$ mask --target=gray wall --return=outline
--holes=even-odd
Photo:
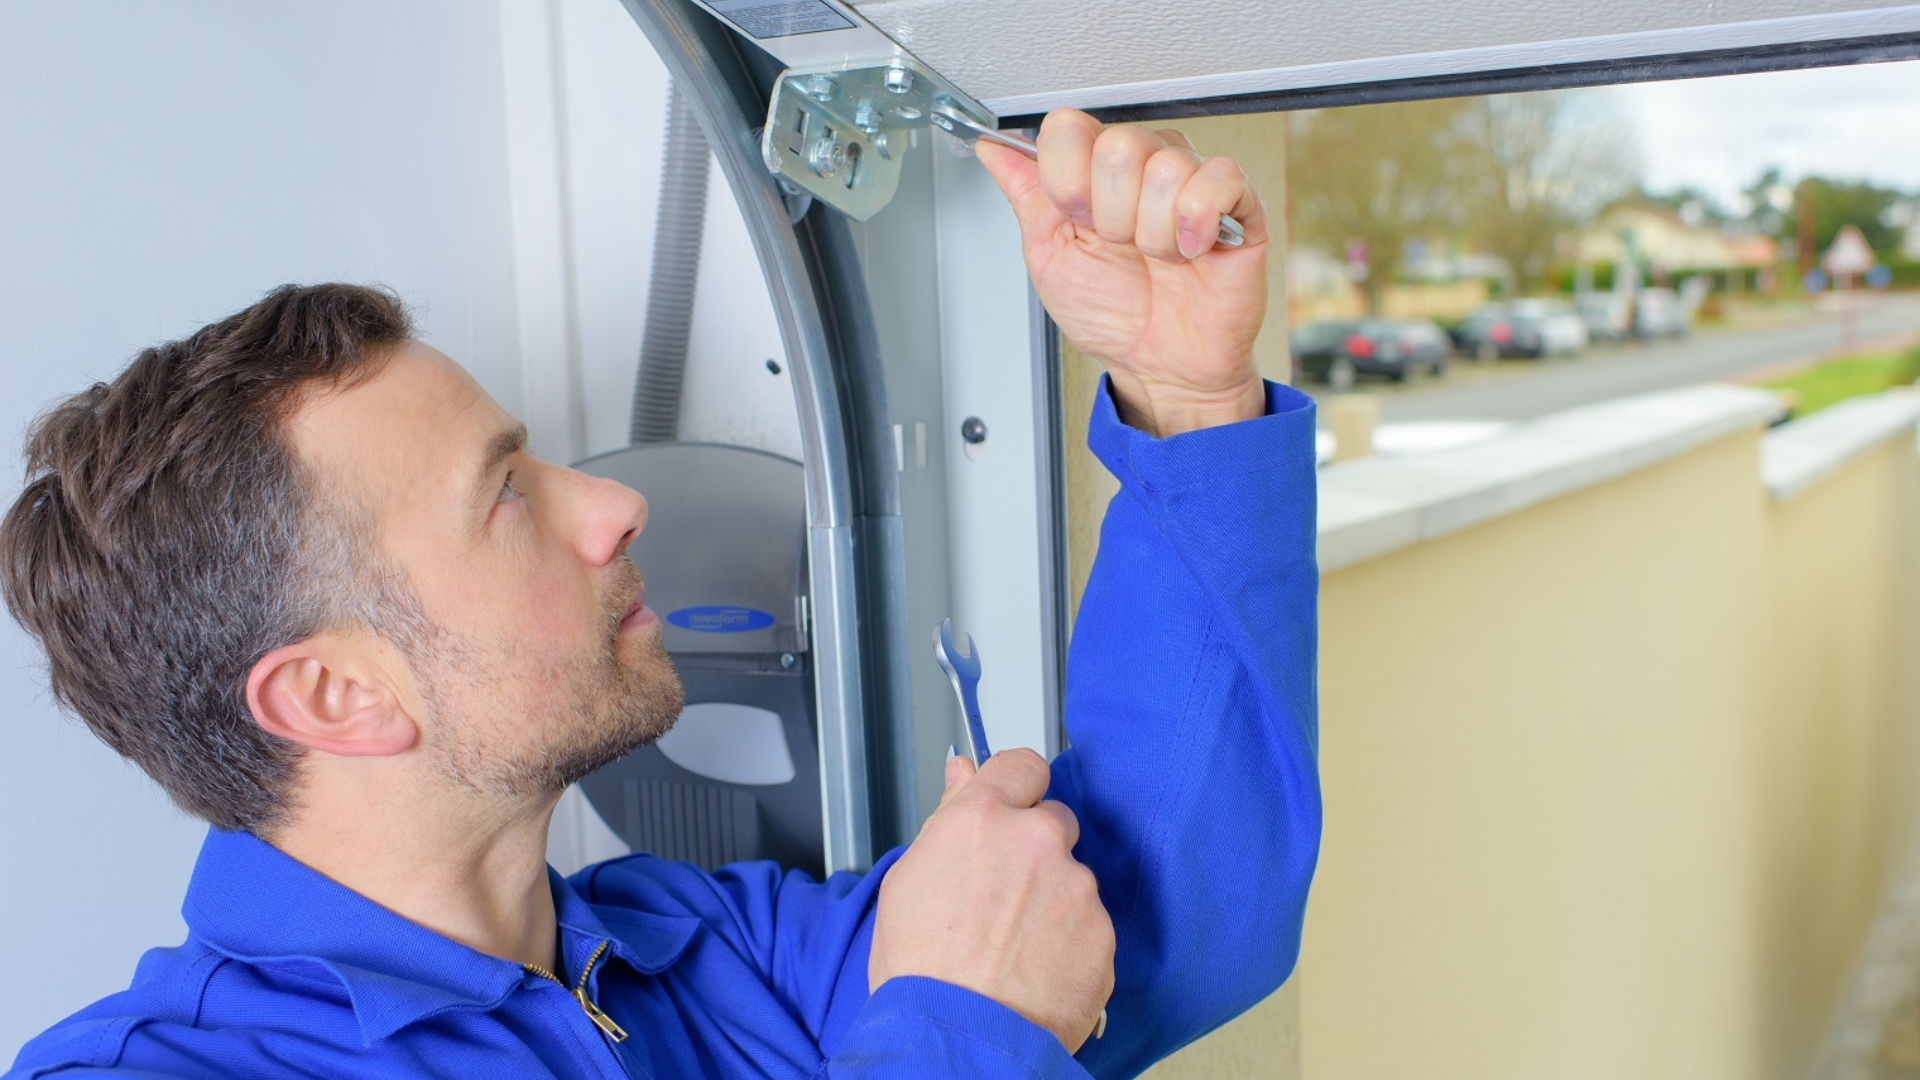
[[[114,372],[141,345],[190,331],[283,281],[372,280],[393,284],[419,307],[429,338],[468,362],[510,409],[519,383],[501,108],[499,16],[493,6],[456,0],[293,4],[37,1],[0,10],[0,456],[0,501],[18,493],[20,432],[46,402]],[[152,784],[51,708],[32,643],[8,620],[0,620],[0,714],[6,726],[0,778],[0,933],[18,977],[0,988],[0,1062],[38,1030],[94,997],[125,986],[140,950],[182,938],[177,908],[203,828],[174,811]]]

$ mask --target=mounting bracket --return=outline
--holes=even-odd
[[[762,157],[770,173],[858,221],[866,221],[888,204],[896,191],[912,131],[932,127],[928,119],[935,104],[948,104],[988,127],[995,125],[995,114],[912,55],[843,0],[693,0],[699,6],[788,66],[775,81],[761,138]]]
[[[935,104],[950,104],[989,124],[992,115],[944,79],[909,57],[895,55],[878,64],[851,64],[784,71],[775,84],[762,137],[762,155],[768,170],[856,220],[866,221],[893,199],[912,130],[932,127],[928,118]]]

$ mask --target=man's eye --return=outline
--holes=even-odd
[[[515,486],[513,474],[509,472],[505,478],[497,497],[497,502],[507,502],[518,498],[522,495]]]

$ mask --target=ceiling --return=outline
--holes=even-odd
[[[1889,6],[1869,0],[1458,0],[1452,3],[1364,0],[1309,4],[1298,0],[1101,0],[850,0],[858,13],[1000,116],[1031,115],[1060,105],[1095,108],[1614,61],[1628,59],[1906,36],[1920,42],[1920,5]]]

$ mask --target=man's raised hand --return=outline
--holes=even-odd
[[[1071,856],[1080,828],[1072,812],[1058,802],[1042,801],[1051,776],[1044,760],[1029,749],[998,753],[976,772],[965,757],[949,760],[942,803],[881,884],[869,968],[871,989],[896,976],[925,976],[970,989],[1006,1005],[1054,1033],[1071,1053],[1087,1040],[1113,988],[1115,935],[1092,873]]]
[[[1124,420],[1159,437],[1262,415],[1266,398],[1251,352],[1265,312],[1268,234],[1265,211],[1242,168],[1229,157],[1203,158],[1178,131],[1104,125],[1085,113],[1062,109],[1049,114],[1040,129],[1038,162],[982,139],[977,155],[1011,203],[1020,222],[1026,263],[1041,299],[1070,340],[1107,366]],[[1245,244],[1237,249],[1212,249],[1222,214],[1235,216],[1245,228]]]

